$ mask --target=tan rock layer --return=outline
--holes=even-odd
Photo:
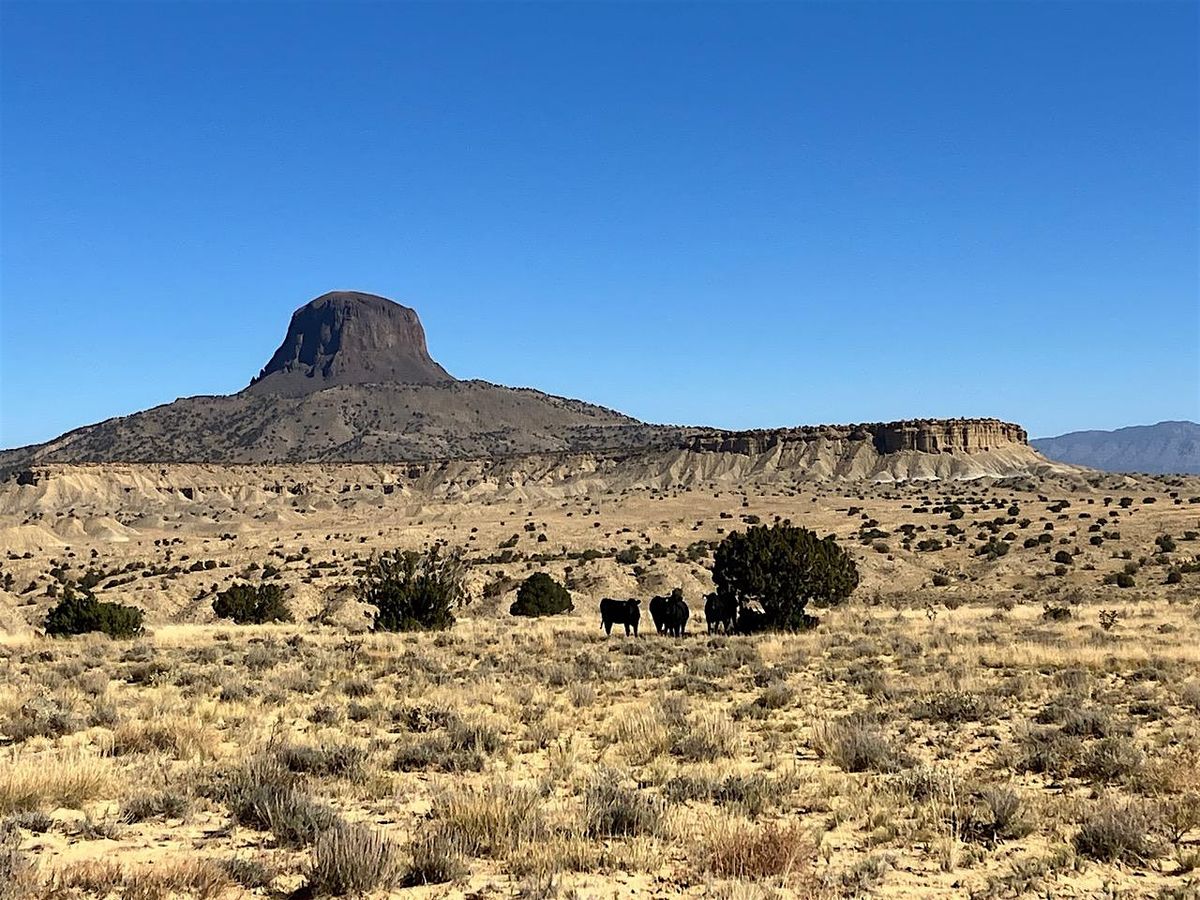
[[[961,452],[969,453],[986,452],[1014,445],[1028,445],[1027,432],[1019,426],[992,418],[968,419],[925,419],[851,425],[821,425],[737,432],[711,432],[694,435],[687,448],[697,451],[755,454],[765,452],[779,445],[825,440],[830,441],[871,442],[877,452],[882,454],[910,451],[928,453]]]

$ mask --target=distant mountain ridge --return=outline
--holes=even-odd
[[[1110,431],[1096,430],[1074,432],[1054,437],[1035,439],[1029,443],[1047,458],[1060,462],[1108,471],[1153,474],[1200,474],[1200,424],[1184,420],[1162,422],[1152,425],[1126,427]]]

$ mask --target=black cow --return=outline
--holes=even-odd
[[[671,600],[671,596],[653,596],[649,602],[648,607],[650,615],[654,623],[657,632],[662,635],[666,630],[666,621]]]
[[[736,599],[729,597],[722,597],[716,593],[709,593],[705,599],[704,609],[708,633],[712,634],[719,629],[729,634],[733,632],[737,616],[737,604]]]
[[[621,600],[606,598],[600,601],[600,610],[603,627],[607,635],[611,635],[611,630],[614,623],[624,625],[626,635],[632,634],[637,637],[640,617],[640,601],[636,599]]]
[[[749,635],[761,632],[766,630],[768,620],[765,610],[757,603],[739,606],[735,629],[738,634]]]
[[[666,633],[675,637],[683,637],[687,622],[690,617],[690,610],[680,589],[675,589],[668,600],[664,624]]]
[[[653,597],[649,604],[649,610],[658,632],[676,637],[682,636],[687,622],[690,616],[690,611],[683,596],[682,589],[674,588],[670,595]]]

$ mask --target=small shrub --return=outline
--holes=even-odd
[[[21,743],[36,737],[56,738],[71,734],[81,729],[86,724],[69,709],[65,708],[57,701],[47,699],[33,701],[26,704],[14,713],[3,725],[3,732],[12,743]]]
[[[352,779],[361,776],[367,753],[359,748],[348,744],[337,744],[324,746],[294,745],[283,745],[277,749],[276,756],[280,762],[289,772],[320,777],[338,777]]]
[[[212,604],[213,611],[218,618],[231,619],[238,624],[262,624],[274,622],[293,622],[293,616],[284,601],[284,588],[278,584],[262,584],[255,586],[244,584],[236,584],[218,593]]]
[[[1056,729],[1031,729],[1020,738],[1021,750],[1017,765],[1020,770],[1062,778],[1070,776],[1074,771],[1082,749],[1082,744],[1079,738],[1061,733]]]
[[[539,794],[531,788],[509,785],[501,781],[479,787],[465,787],[450,791],[435,803],[434,816],[442,821],[453,842],[467,855],[473,857],[482,856],[503,859],[521,847],[543,838],[547,831],[541,815]]]
[[[814,726],[812,744],[816,752],[848,772],[895,772],[908,764],[908,758],[894,746],[872,718],[855,714],[838,720],[822,722]]]
[[[1076,776],[1085,777],[1098,782],[1106,782],[1130,777],[1140,770],[1144,762],[1144,756],[1139,748],[1127,738],[1113,736],[1103,738],[1087,746],[1074,772]]]
[[[191,799],[187,794],[168,791],[137,794],[122,802],[118,814],[118,819],[126,825],[158,818],[165,819],[187,819],[191,811]]]
[[[90,593],[77,594],[68,586],[58,604],[49,611],[44,622],[45,633],[54,636],[69,636],[97,632],[103,633],[115,638],[132,638],[142,633],[143,613],[139,608],[122,604],[97,601]]]
[[[722,878],[760,880],[765,879],[782,879],[794,883],[796,879],[810,879],[817,884],[811,868],[816,858],[816,850],[811,836],[799,822],[780,825],[773,823],[759,827],[742,825],[719,829],[707,839],[703,860],[703,868],[714,876]]]
[[[409,844],[409,864],[401,880],[401,885],[407,887],[454,882],[466,877],[469,871],[464,859],[463,850],[452,834],[439,824],[421,831]]]
[[[307,847],[323,832],[333,827],[339,820],[328,806],[312,799],[302,788],[297,777],[270,758],[258,758],[235,774],[223,791],[225,800],[235,821],[247,827],[271,832],[283,847]]]
[[[720,715],[705,715],[684,726],[674,740],[671,748],[673,753],[689,761],[713,761],[734,756],[740,744],[740,734],[736,725],[727,717]]]
[[[268,889],[280,873],[273,867],[255,859],[234,857],[222,860],[220,864],[227,875],[237,884],[249,890],[264,890]]]
[[[1134,801],[1123,801],[1109,798],[1099,802],[1087,815],[1073,839],[1074,846],[1079,855],[1106,862],[1142,862],[1158,856],[1159,848],[1155,835],[1157,823],[1149,808],[1145,804]]]
[[[661,830],[665,809],[661,799],[645,791],[630,788],[618,783],[619,775],[610,771],[597,775],[584,796],[584,825],[586,834],[592,838],[631,837],[642,835],[655,835]]]
[[[464,582],[465,565],[460,551],[446,553],[435,547],[427,552],[397,551],[377,557],[368,564],[356,585],[357,599],[376,608],[375,629],[387,631],[414,631],[447,629],[455,623],[454,610],[470,601]]]
[[[1021,795],[1013,788],[1006,786],[989,786],[980,792],[977,805],[968,815],[963,824],[963,839],[993,845],[1003,840],[1014,840],[1025,836],[1032,831],[1032,826],[1025,817]]]
[[[997,715],[998,705],[993,697],[964,691],[944,691],[930,694],[919,701],[913,708],[913,715],[917,718],[956,724],[967,722],[986,722],[991,720]]]
[[[517,598],[510,607],[511,615],[536,617],[552,615],[568,612],[574,609],[569,591],[544,572],[538,572],[531,575],[522,583],[517,592]]]
[[[326,894],[336,896],[365,893],[392,887],[398,882],[402,869],[396,848],[376,830],[360,824],[339,823],[318,837],[313,847],[313,859],[308,874],[308,887],[317,895]]]

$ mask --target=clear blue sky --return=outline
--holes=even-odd
[[[190,395],[235,392],[271,356],[294,308],[329,289],[365,289],[415,306],[425,323],[432,353],[451,373],[589,399],[649,420],[740,427],[990,414],[1023,423],[1036,435],[1200,416],[1198,4],[1141,2],[606,4],[4,3],[0,108],[0,447],[44,440],[70,428]]]

